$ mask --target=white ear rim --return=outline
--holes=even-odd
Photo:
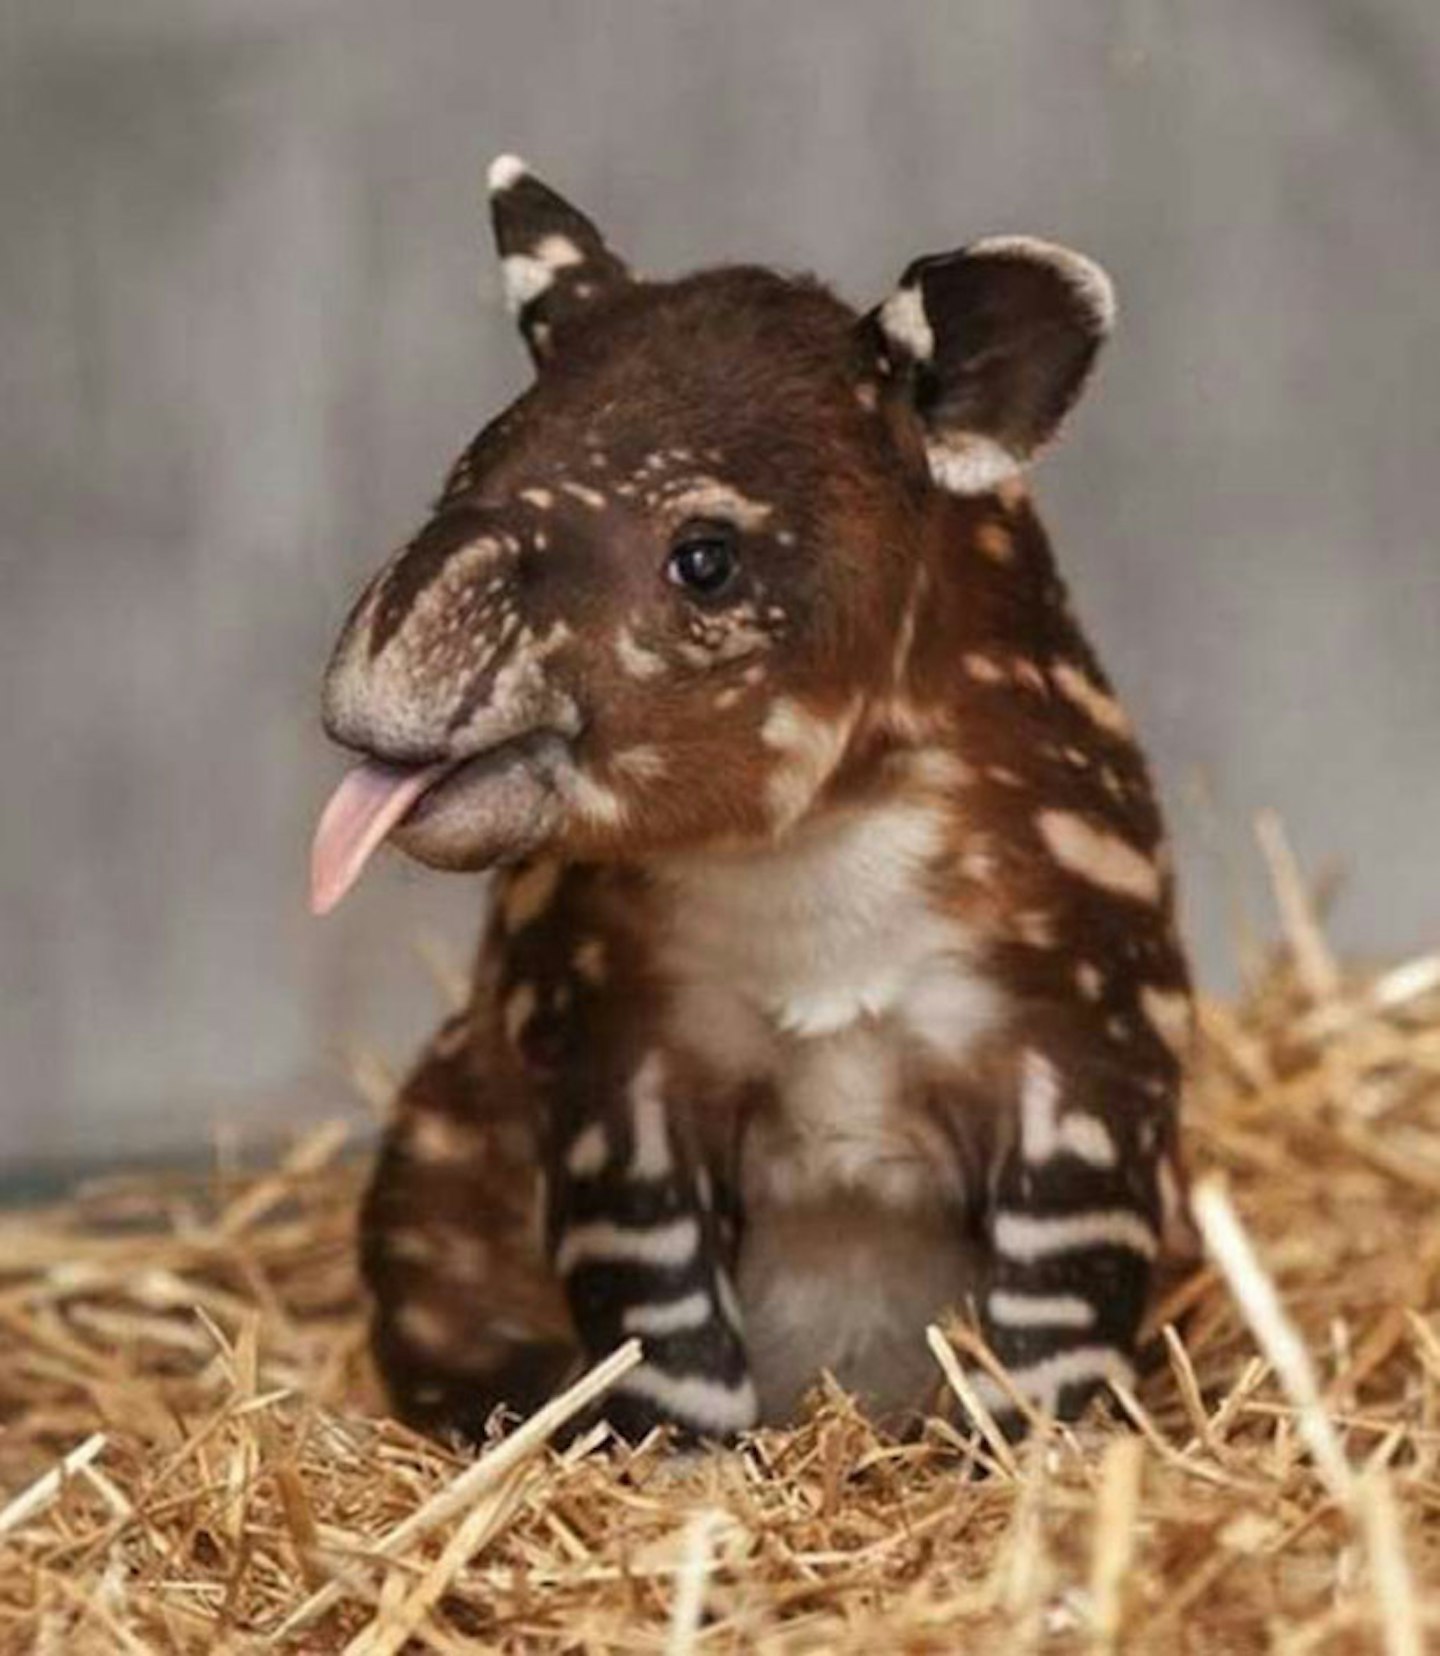
[[[501,261],[502,277],[507,303],[513,314],[519,314],[523,308],[548,290],[554,283],[558,270],[583,264],[583,254],[568,237],[553,233],[542,239],[531,253],[506,255]]]
[[[970,496],[985,494],[1021,475],[1025,465],[1016,455],[990,437],[969,433],[959,433],[948,442],[933,438],[926,442],[925,451],[931,479],[938,488],[955,495]]]
[[[531,169],[520,157],[512,153],[506,153],[494,158],[487,171],[487,185],[490,195],[499,194],[511,188],[522,178],[529,175]]]
[[[1048,266],[1061,278],[1081,302],[1099,333],[1106,336],[1113,330],[1118,309],[1114,283],[1104,268],[1091,259],[1065,246],[1029,236],[1009,235],[984,238],[967,245],[965,255],[1015,257]]]
[[[935,346],[934,333],[927,314],[920,285],[916,283],[898,286],[880,309],[878,322],[886,338],[914,361],[929,362],[933,357]]]
[[[962,250],[965,257],[1014,258],[1045,266],[1058,276],[1078,301],[1099,340],[1112,332],[1118,311],[1114,285],[1107,272],[1098,263],[1065,246],[1027,235],[996,235],[970,243]],[[932,437],[925,445],[928,467],[933,483],[946,492],[962,496],[982,495],[1020,476],[1036,455],[1019,456],[996,440],[980,434],[956,432],[946,439]],[[921,282],[901,283],[879,309],[878,323],[887,340],[914,362],[925,363],[934,359],[935,335],[925,305]]]

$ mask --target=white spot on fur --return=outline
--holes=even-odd
[[[630,1086],[633,1148],[630,1172],[636,1179],[656,1179],[668,1176],[675,1170],[670,1147],[667,1114],[663,1095],[664,1061],[659,1053],[651,1053],[644,1059]]]
[[[987,779],[1007,788],[1017,788],[1023,786],[1023,778],[1016,772],[1007,766],[999,765],[986,766],[985,775]]]
[[[1130,737],[1132,729],[1128,716],[1115,698],[1101,689],[1077,667],[1069,663],[1060,663],[1050,668],[1050,677],[1057,690],[1079,709],[1098,727],[1119,738]]]
[[[1139,1000],[1141,1009],[1149,1023],[1169,1049],[1178,1057],[1187,1053],[1192,1031],[1192,1011],[1189,998],[1181,992],[1162,990],[1148,984],[1140,989]]]
[[[559,270],[584,263],[584,254],[571,239],[563,235],[552,234],[544,237],[528,254],[508,255],[502,262],[507,293],[513,308],[517,311],[549,288]]]
[[[623,671],[630,677],[640,680],[649,680],[666,672],[666,663],[663,657],[639,643],[628,625],[621,625],[616,632],[614,642],[615,654]]]
[[[617,827],[623,823],[627,814],[626,804],[615,791],[597,780],[578,766],[563,773],[561,785],[569,804],[577,814],[592,824],[603,827]]]
[[[1046,1217],[1008,1211],[996,1213],[992,1236],[997,1251],[1016,1263],[1025,1263],[1100,1247],[1117,1247],[1152,1260],[1158,1250],[1155,1234],[1141,1215],[1125,1208]]]
[[[678,1268],[694,1259],[700,1243],[700,1229],[696,1219],[688,1215],[670,1221],[649,1226],[628,1228],[602,1220],[575,1225],[565,1232],[556,1251],[555,1267],[560,1276],[567,1276],[583,1264],[595,1262],[603,1264],[637,1264],[662,1269]]]
[[[594,985],[604,984],[607,974],[607,952],[604,940],[596,936],[581,940],[576,946],[572,956],[572,967],[584,980]]]
[[[990,1318],[995,1324],[1015,1328],[1086,1328],[1094,1325],[1095,1313],[1093,1306],[1080,1296],[1064,1294],[1050,1295],[1014,1292],[996,1289],[988,1295],[987,1306]]]
[[[609,1159],[609,1140],[603,1123],[591,1122],[571,1142],[566,1154],[566,1169],[573,1177],[581,1179],[594,1178],[604,1171]]]
[[[762,741],[781,756],[767,781],[767,795],[775,825],[782,830],[793,826],[808,809],[842,757],[854,726],[855,711],[853,707],[835,718],[814,714],[801,703],[787,697],[775,701],[760,731]]]
[[[490,164],[487,177],[488,190],[493,194],[501,193],[509,189],[529,172],[526,163],[514,154],[507,153],[499,156]]]
[[[512,1046],[518,1046],[536,1009],[537,997],[535,987],[529,983],[520,983],[506,996],[503,1006],[503,1022],[506,1034]]]
[[[668,498],[667,504],[677,518],[706,517],[730,521],[742,529],[756,529],[765,523],[774,510],[771,503],[754,499],[732,485],[715,478],[700,478]]]
[[[984,835],[975,834],[959,859],[959,871],[967,879],[982,883],[989,881],[996,874],[999,864],[990,843]]]
[[[413,1115],[404,1130],[402,1141],[405,1154],[415,1161],[430,1165],[448,1165],[472,1160],[484,1150],[486,1142],[483,1134],[474,1127],[433,1110]]]
[[[594,511],[601,511],[607,506],[607,499],[603,493],[584,484],[565,479],[559,486],[562,491]]]
[[[1088,1165],[1101,1168],[1110,1168],[1118,1165],[1118,1154],[1114,1140],[1107,1125],[1102,1118],[1094,1114],[1071,1110],[1061,1119],[1060,1132],[1062,1146]]]
[[[946,793],[970,784],[974,774],[959,756],[943,748],[923,748],[910,751],[903,757],[907,774],[922,786],[939,792]]]
[[[995,563],[1009,564],[1015,556],[1015,545],[1013,537],[1003,525],[992,521],[980,523],[975,532],[974,545],[981,554]]]
[[[1004,682],[1006,678],[1005,669],[992,658],[980,653],[971,652],[962,657],[962,666],[967,675],[976,682],[992,685]]]
[[[670,1416],[705,1431],[719,1435],[741,1432],[756,1424],[758,1408],[754,1387],[747,1374],[733,1389],[717,1381],[694,1375],[671,1375],[647,1363],[642,1363],[617,1380],[614,1391],[644,1397]]]
[[[653,781],[661,779],[667,774],[668,764],[663,753],[655,745],[639,744],[614,754],[610,762],[612,770],[624,776],[640,781]]]
[[[628,1333],[657,1338],[703,1328],[712,1317],[713,1307],[709,1296],[702,1290],[696,1290],[677,1299],[646,1304],[633,1304],[626,1307],[622,1318],[623,1330]]]
[[[443,577],[444,584],[450,592],[469,583],[484,570],[490,567],[505,548],[501,542],[492,536],[481,536],[459,549],[446,561]]]
[[[383,1248],[389,1258],[402,1263],[432,1265],[436,1262],[440,1249],[439,1239],[433,1232],[416,1228],[391,1231],[383,1236]]]
[[[918,362],[927,363],[934,357],[935,337],[926,310],[922,291],[919,283],[899,286],[882,306],[879,315],[880,326],[885,335],[905,353]]]
[[[447,1350],[453,1344],[453,1331],[449,1319],[432,1306],[422,1301],[410,1301],[399,1308],[395,1315],[395,1327],[404,1339],[423,1350],[434,1353]]]
[[[925,445],[930,474],[937,486],[953,494],[971,496],[990,492],[1019,473],[1021,463],[1012,453],[993,439],[974,433],[957,432],[941,436],[932,436]]]
[[[1055,947],[1057,934],[1052,917],[1040,911],[1027,911],[1015,916],[1014,929],[1016,937],[1027,946],[1038,949],[1047,949]]]
[[[513,933],[530,923],[548,908],[560,883],[563,865],[556,859],[544,859],[514,873],[506,881],[501,894],[501,913],[506,930]]]
[[[1060,1113],[1060,1080],[1054,1064],[1039,1052],[1027,1051],[1022,1058],[1020,1095],[1022,1148],[1027,1163],[1038,1166],[1066,1152],[1094,1167],[1108,1168],[1116,1165],[1118,1158],[1114,1141],[1104,1122],[1092,1115],[1073,1110]]]
[[[526,488],[520,491],[518,498],[539,510],[548,510],[554,505],[554,495],[548,488],[536,486]]]
[[[435,1265],[438,1275],[448,1282],[468,1286],[478,1286],[490,1280],[494,1264],[490,1248],[484,1239],[454,1227],[447,1227],[437,1235]]]
[[[688,629],[691,636],[676,646],[676,654],[689,665],[703,670],[740,659],[771,646],[774,637],[745,606],[738,606],[722,615],[709,618],[692,616]]]
[[[1094,885],[1141,902],[1156,903],[1160,895],[1160,876],[1152,860],[1124,840],[1070,812],[1051,810],[1041,812],[1036,818],[1036,828],[1059,864]]]
[[[1008,1374],[1013,1386],[1031,1402],[1052,1415],[1057,1411],[1060,1395],[1065,1387],[1114,1379],[1128,1386],[1133,1380],[1133,1365],[1111,1346],[1080,1346],[1061,1352],[1028,1366],[1009,1369]],[[1014,1407],[1004,1392],[986,1375],[976,1381],[983,1402],[1003,1413],[1013,1413]]]
[[[1082,961],[1075,967],[1075,979],[1077,988],[1084,999],[1093,1002],[1099,1002],[1102,998],[1104,990],[1104,975],[1097,966],[1087,961]]]

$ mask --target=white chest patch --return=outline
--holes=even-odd
[[[768,852],[670,861],[659,872],[674,900],[661,961],[674,988],[668,1041],[697,1057],[725,1084],[767,1083],[774,1101],[748,1127],[739,1173],[747,1233],[738,1289],[766,1418],[779,1418],[825,1366],[887,1404],[896,1404],[928,1370],[923,1323],[956,1299],[967,1270],[957,1252],[945,1248],[965,1203],[964,1174],[953,1139],[924,1109],[925,1082],[965,1066],[976,1041],[1004,1015],[1000,993],[978,968],[972,937],[927,895],[925,873],[942,849],[944,823],[931,804],[853,813],[801,831]]]
[[[949,1045],[953,1037],[943,1026],[953,1014],[967,1027],[956,1032],[965,1046],[994,1009],[972,966],[970,936],[926,895],[923,875],[943,847],[943,820],[934,805],[917,803],[851,813],[797,831],[780,844],[764,851],[668,859],[658,872],[671,887],[675,903],[661,961],[685,999],[735,998],[774,1035],[811,1039],[839,1032],[863,1018],[913,1017],[929,1036]],[[698,1035],[707,1051],[714,1045],[683,1011],[675,1032],[683,1042]]]

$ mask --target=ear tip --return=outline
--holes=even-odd
[[[490,195],[506,192],[530,172],[528,165],[517,155],[508,152],[500,155],[491,162],[487,172],[487,184]]]
[[[1117,318],[1118,304],[1114,281],[1102,265],[1086,256],[1070,249],[1057,248],[1056,253],[1062,254],[1076,290],[1084,294],[1101,332],[1108,335],[1113,329]]]
[[[1099,263],[1067,246],[1028,236],[995,236],[973,243],[965,250],[967,254],[1019,257],[1050,266],[1084,304],[1098,333],[1104,337],[1113,330],[1118,310],[1116,291],[1112,278]]]

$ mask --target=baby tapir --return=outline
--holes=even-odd
[[[971,1309],[1022,1394],[1064,1417],[1129,1363],[1159,1242],[1178,1199],[1174,1114],[1192,1013],[1160,817],[1131,727],[1076,622],[1021,475],[1079,397],[1114,317],[1111,283],[1087,258],[1035,239],[999,237],[912,262],[889,298],[860,315],[817,281],[736,264],[669,281],[636,277],[582,214],[509,156],[491,168],[491,200],[506,289],[537,370],[534,384],[467,447],[426,524],[371,580],[345,626],[324,681],[325,728],[361,759],[329,803],[314,842],[314,905],[329,909],[382,840],[439,869],[500,871],[468,1007],[441,1029],[400,1095],[363,1213],[364,1270],[375,1301],[375,1350],[398,1409],[423,1427],[477,1434],[498,1403],[527,1410],[576,1367],[638,1334],[646,1356],[608,1398],[608,1418],[629,1435],[662,1423],[718,1440],[792,1415],[824,1370],[893,1419],[921,1407],[936,1380],[923,1329],[946,1308]]]

